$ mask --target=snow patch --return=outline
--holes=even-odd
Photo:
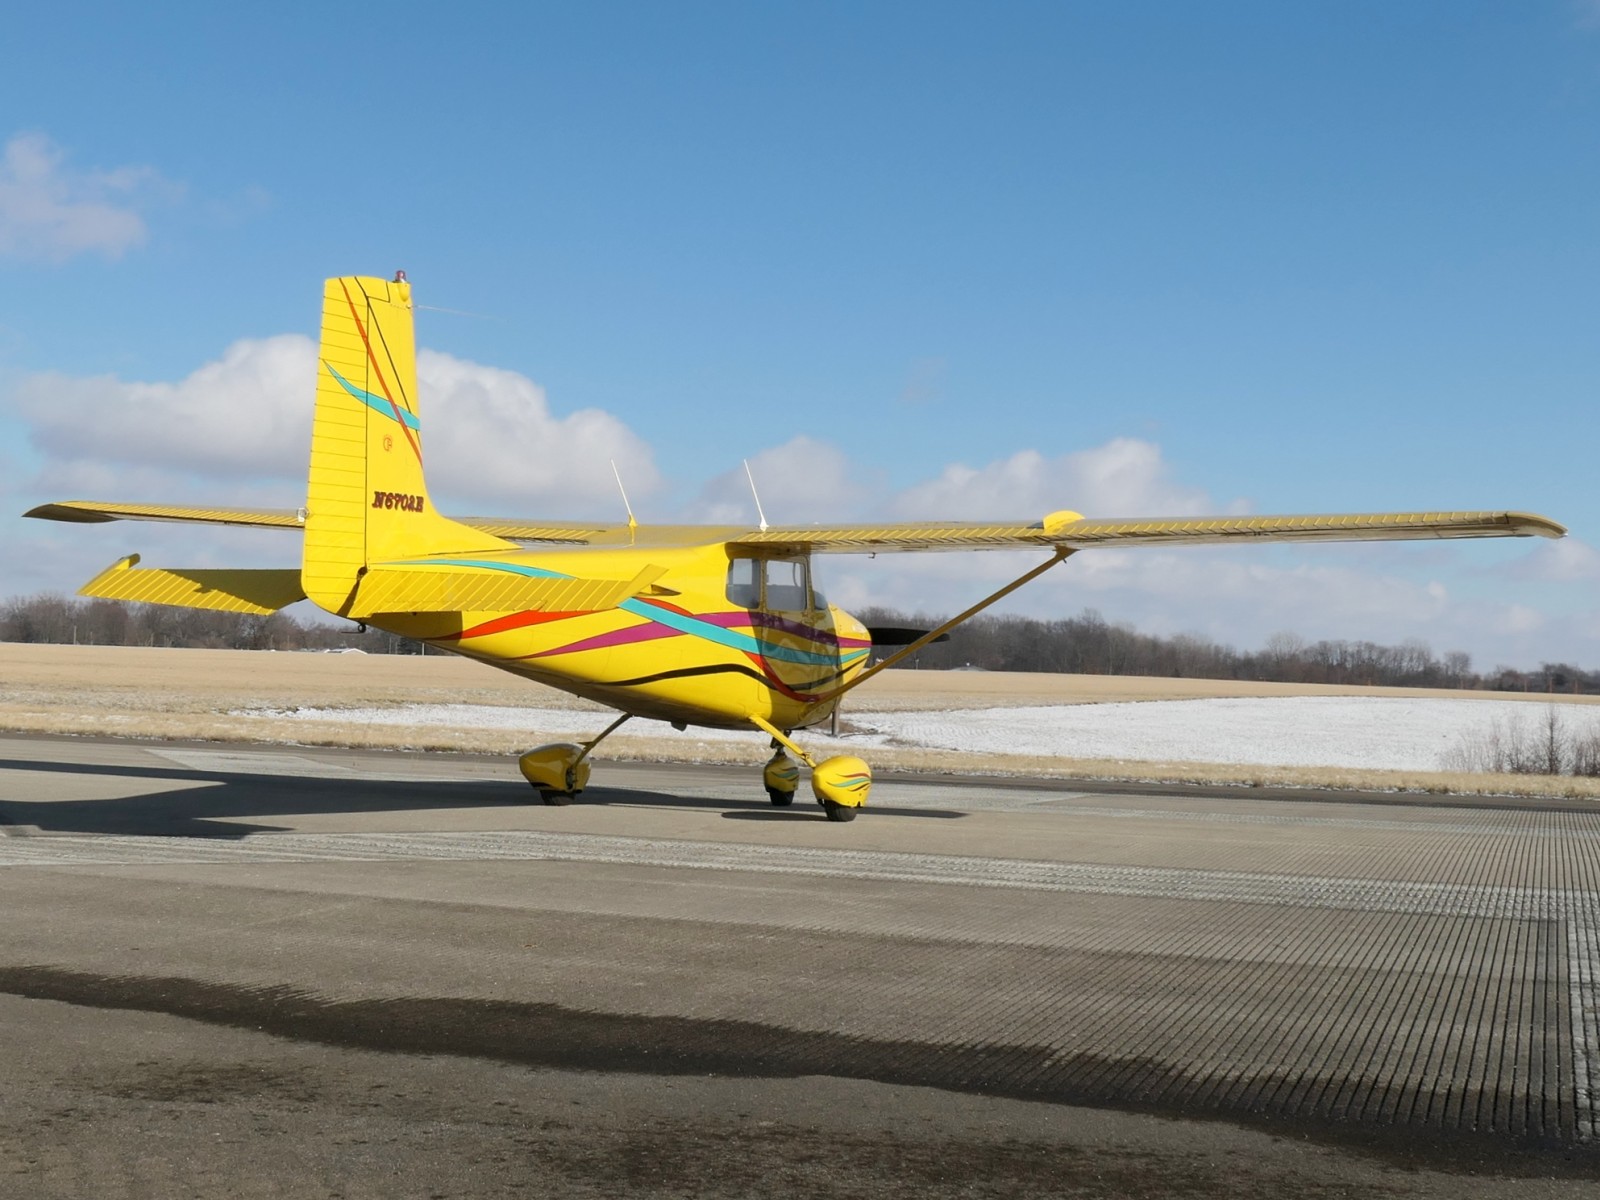
[[[1429,771],[1443,769],[1443,755],[1464,741],[1480,737],[1495,720],[1508,725],[1542,718],[1542,709],[1526,702],[1358,697],[1292,697],[1176,700],[926,712],[847,712],[847,721],[858,730],[836,740],[858,748],[890,745],[1025,756],[1088,758],[1143,762],[1176,761],[1251,766],[1290,766]],[[420,704],[378,708],[255,709],[237,715],[417,728],[508,729],[537,736],[593,737],[608,722],[604,714],[572,710],[452,704]],[[1579,732],[1600,725],[1600,712],[1562,706],[1564,724]],[[701,740],[745,740],[757,732],[693,728],[686,736]],[[667,724],[638,719],[623,730],[666,735]],[[807,741],[832,741],[819,729],[802,734]]]

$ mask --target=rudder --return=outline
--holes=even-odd
[[[421,426],[417,398],[413,320],[409,283],[366,277],[339,277],[325,282],[301,577],[306,596],[332,613],[347,611],[363,571],[370,564],[436,554],[515,549],[513,544],[442,517],[434,511],[424,482]]]

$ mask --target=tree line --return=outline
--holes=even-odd
[[[1131,625],[1109,622],[1092,607],[1073,617],[1052,620],[1006,615],[980,615],[951,632],[948,640],[919,649],[905,665],[923,669],[968,669],[1245,680],[1293,683],[1374,685],[1554,692],[1600,693],[1600,671],[1589,671],[1564,663],[1544,663],[1532,671],[1500,665],[1487,672],[1474,671],[1470,654],[1456,649],[1437,656],[1426,642],[1415,638],[1396,645],[1333,639],[1309,641],[1287,631],[1271,635],[1260,651],[1243,651],[1191,633],[1165,637],[1137,632]],[[868,626],[935,628],[944,618],[875,607],[857,614]]]
[[[981,615],[951,632],[949,640],[920,649],[904,666],[932,670],[965,669],[1252,680],[1294,683],[1357,684],[1600,694],[1600,673],[1563,663],[1543,663],[1531,671],[1500,665],[1487,672],[1473,671],[1470,654],[1458,650],[1436,656],[1426,642],[1414,639],[1390,646],[1364,641],[1324,640],[1309,642],[1291,633],[1274,633],[1259,651],[1242,651],[1196,635],[1159,636],[1141,633],[1126,624],[1108,622],[1097,610],[1086,609],[1075,617],[1051,620],[1005,615]],[[48,594],[0,601],[0,642],[294,650],[359,649],[369,653],[420,653],[420,643],[375,629],[300,620],[286,613],[256,616]],[[932,628],[945,618],[872,607],[857,614],[868,625]]]
[[[357,649],[370,653],[420,653],[420,643],[372,628],[299,620],[283,611],[263,616],[98,599],[86,599],[48,593],[0,602],[0,642],[241,649],[283,651]]]

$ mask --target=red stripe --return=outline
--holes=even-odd
[[[456,634],[446,635],[438,640],[461,640],[483,636],[587,614],[583,611],[555,612],[525,611],[488,621]]]
[[[390,391],[374,352],[366,329],[363,324],[343,278],[339,282],[349,306],[351,315],[366,350],[369,362],[376,375],[384,397],[390,404],[394,419],[400,426],[417,459],[420,468],[422,462],[420,447],[413,437],[412,432],[400,416],[400,411]]]

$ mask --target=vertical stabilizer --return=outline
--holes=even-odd
[[[435,554],[514,549],[514,545],[443,517],[434,511],[424,482],[421,426],[417,398],[413,320],[409,283],[362,277],[340,277],[325,283],[301,582],[308,597],[335,614],[348,609],[361,575],[369,564]]]

